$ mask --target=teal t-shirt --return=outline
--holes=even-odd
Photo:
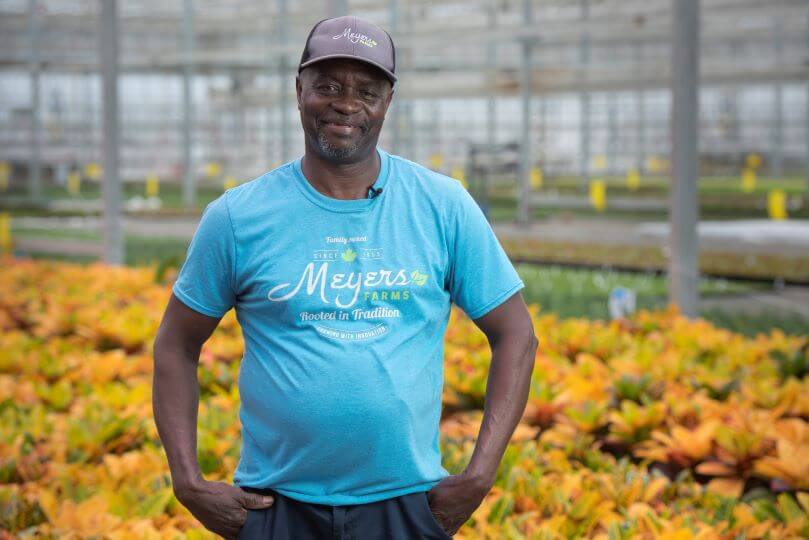
[[[234,307],[246,342],[238,380],[241,402],[242,446],[234,481],[235,485],[270,488],[299,501],[332,505],[362,504],[429,489],[449,474],[440,462],[439,425],[442,404],[444,335],[452,301],[472,319],[479,318],[525,287],[477,204],[458,181],[377,148],[382,163],[374,187],[383,189],[375,198],[340,200],[320,194],[302,174],[300,157],[226,192],[206,207],[172,291],[190,309],[218,318]]]

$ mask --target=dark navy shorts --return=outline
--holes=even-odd
[[[323,539],[344,540],[369,540],[373,539],[396,540],[416,540],[420,539],[443,540],[452,538],[442,527],[431,512],[426,491],[413,493],[365,504],[335,506],[303,502],[282,495],[274,490],[240,486],[244,491],[274,496],[274,504],[267,508],[255,510],[249,509],[245,523],[237,536],[237,540],[319,540]]]

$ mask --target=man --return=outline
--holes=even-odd
[[[493,484],[497,468],[526,403],[537,343],[520,289],[524,286],[476,203],[458,182],[376,147],[396,79],[394,45],[387,31],[354,16],[319,21],[308,36],[296,80],[297,100],[305,136],[305,155],[227,192],[206,207],[175,285],[155,342],[154,414],[165,447],[177,498],[209,529],[227,538],[449,538],[471,516]],[[196,459],[197,367],[200,348],[226,312],[234,306],[246,343],[239,376],[243,441],[233,485],[203,479]],[[452,301],[462,308],[487,335],[493,352],[481,434],[464,473],[452,476],[440,465],[439,432],[443,378],[443,339]]]

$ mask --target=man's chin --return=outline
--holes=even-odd
[[[332,141],[322,133],[318,138],[318,145],[321,155],[333,160],[345,161],[349,161],[353,158],[356,158],[362,151],[362,146],[359,141],[345,141],[347,140]]]

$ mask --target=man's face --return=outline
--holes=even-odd
[[[317,62],[303,69],[296,79],[296,91],[302,125],[310,148],[314,149],[320,157],[330,162],[341,163],[355,162],[367,156],[375,149],[385,115],[393,94],[391,83],[380,70],[364,62],[349,59],[337,58]]]

